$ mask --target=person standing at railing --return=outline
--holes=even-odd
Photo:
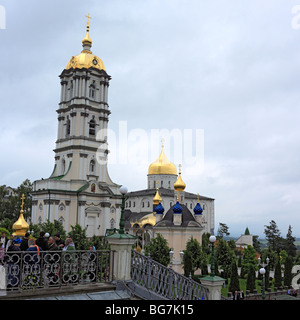
[[[29,238],[30,234],[30,233],[27,232],[24,237],[24,238],[21,243],[20,247],[21,251],[25,251],[29,248],[28,243]]]
[[[78,261],[76,261],[75,245],[72,239],[70,237],[65,240],[65,247],[63,248],[62,255],[62,260],[63,268],[64,268],[69,271],[65,272],[63,269],[63,282],[68,283],[77,283],[79,277],[78,273],[74,270],[74,267],[76,271]]]
[[[45,233],[46,232],[42,231],[41,230],[39,238],[36,241],[36,245],[38,245],[43,251],[47,251],[49,249],[48,242],[45,238]]]
[[[0,241],[4,247],[5,249],[8,241],[8,237],[7,239],[6,234],[4,231],[1,233],[1,237]]]
[[[15,288],[18,286],[20,279],[20,274],[21,254],[21,250],[20,248],[21,240],[17,238],[13,240],[12,239],[12,244],[8,247],[6,255],[3,260],[7,263],[8,269],[8,279],[7,288]]]
[[[57,245],[56,244],[54,237],[50,236],[48,240],[48,242],[49,250],[47,251],[57,251],[59,250]]]
[[[63,249],[65,245],[63,240],[61,238],[59,233],[56,233],[54,236],[55,241],[57,246],[59,249]]]

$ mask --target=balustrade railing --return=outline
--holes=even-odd
[[[15,252],[7,252],[3,258],[1,282],[2,289],[13,290],[23,290],[37,288],[59,287],[71,285],[99,283],[100,282],[109,282],[113,280],[111,271],[113,264],[113,256],[109,250],[102,250],[100,251],[67,251]]]
[[[148,257],[133,250],[132,252],[131,269],[131,279],[136,283],[155,293],[160,295],[170,300],[208,300],[208,290],[199,283],[176,272],[171,268],[166,267]]]

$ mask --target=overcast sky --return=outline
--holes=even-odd
[[[113,136],[109,136],[112,163],[108,167],[113,182],[125,185],[132,191],[147,188],[147,168],[159,155],[161,137],[151,136],[152,131],[165,129],[166,133],[177,132],[176,138],[166,142],[166,153],[175,164],[182,163],[182,178],[187,183],[186,191],[215,198],[216,232],[220,221],[227,224],[232,235],[239,235],[248,227],[253,234],[263,236],[264,226],[274,219],[284,237],[291,224],[294,236],[300,237],[300,124],[300,31],[297,27],[297,0],[202,1],[196,0],[134,0],[78,1],[72,0],[32,1],[0,0],[0,4],[5,8],[5,29],[0,30],[0,59],[1,129],[0,185],[19,186],[27,177],[32,181],[50,176],[54,165],[54,149],[57,136],[57,113],[60,91],[59,75],[72,57],[82,50],[81,41],[85,35],[86,14],[92,15],[90,34],[93,41],[92,51],[103,60],[108,74],[112,76],[109,89],[109,102],[111,113],[109,127],[117,138],[117,146],[125,144],[117,137],[126,123],[128,133],[127,154],[122,154],[120,147],[114,148]],[[179,139],[187,131],[191,133],[193,139]],[[186,156],[191,153],[198,161],[200,149],[200,165]],[[196,140],[197,131],[204,140]]]

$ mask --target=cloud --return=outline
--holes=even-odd
[[[204,170],[200,172],[193,164],[183,163],[183,177],[189,191],[216,198],[216,229],[219,222],[227,223],[232,233],[242,233],[248,224],[252,233],[263,234],[263,226],[273,218],[284,233],[290,223],[293,227],[293,233],[299,236],[300,232],[298,191],[299,187],[299,87],[300,51],[299,32],[291,27],[293,1],[213,1],[209,2],[169,0],[152,1],[68,1],[10,1],[2,1],[6,9],[7,30],[0,30],[0,35],[3,45],[0,49],[1,137],[0,184],[16,186],[27,178],[33,180],[50,176],[54,163],[54,150],[57,131],[57,110],[61,85],[58,77],[72,56],[81,52],[81,41],[85,33],[86,13],[92,14],[91,26],[92,50],[103,60],[108,72],[112,77],[109,90],[109,101],[111,112],[109,127],[117,133],[120,120],[127,120],[129,132],[138,128],[144,130],[149,138],[153,129],[179,130],[190,129],[194,132],[198,129],[204,129]],[[110,175],[115,183],[126,184],[132,191],[146,187],[148,165],[159,156],[159,140],[156,147],[148,152],[146,161],[141,164],[109,164]],[[140,142],[129,141],[128,149],[132,155]],[[173,144],[173,139],[170,145],[170,160],[177,162]]]

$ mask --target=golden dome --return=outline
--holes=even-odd
[[[23,215],[24,211],[23,209],[25,197],[24,194],[23,194],[21,198],[22,202],[21,207],[19,219],[13,224],[12,228],[14,231],[13,235],[16,236],[25,236],[25,233],[28,231],[29,227],[28,223],[25,220]]]
[[[181,165],[178,167],[180,167],[179,170],[179,175],[177,180],[174,184],[174,189],[177,191],[184,191],[186,187],[186,185],[183,181],[181,177]]]
[[[144,216],[139,220],[134,222],[131,222],[132,229],[135,224],[138,224],[140,228],[142,228],[146,225],[149,225],[154,226],[156,223],[156,218],[155,213],[151,213]]]
[[[100,70],[104,70],[105,72],[105,67],[103,61],[98,57],[90,52],[86,51],[82,51],[79,55],[75,56],[74,55],[68,63],[66,69],[76,68],[80,69],[93,67]]]
[[[166,174],[177,175],[177,171],[176,167],[173,163],[169,161],[164,152],[164,147],[162,147],[162,150],[160,155],[158,159],[150,165],[148,171],[148,175]]]
[[[98,57],[91,52],[92,42],[92,41],[89,34],[89,20],[88,20],[87,25],[87,31],[86,35],[82,41],[83,46],[83,50],[82,51],[79,55],[75,56],[72,57],[68,63],[66,69],[76,68],[80,69],[93,67],[100,70],[105,70],[105,67],[103,61]],[[91,19],[88,14],[87,19]]]

